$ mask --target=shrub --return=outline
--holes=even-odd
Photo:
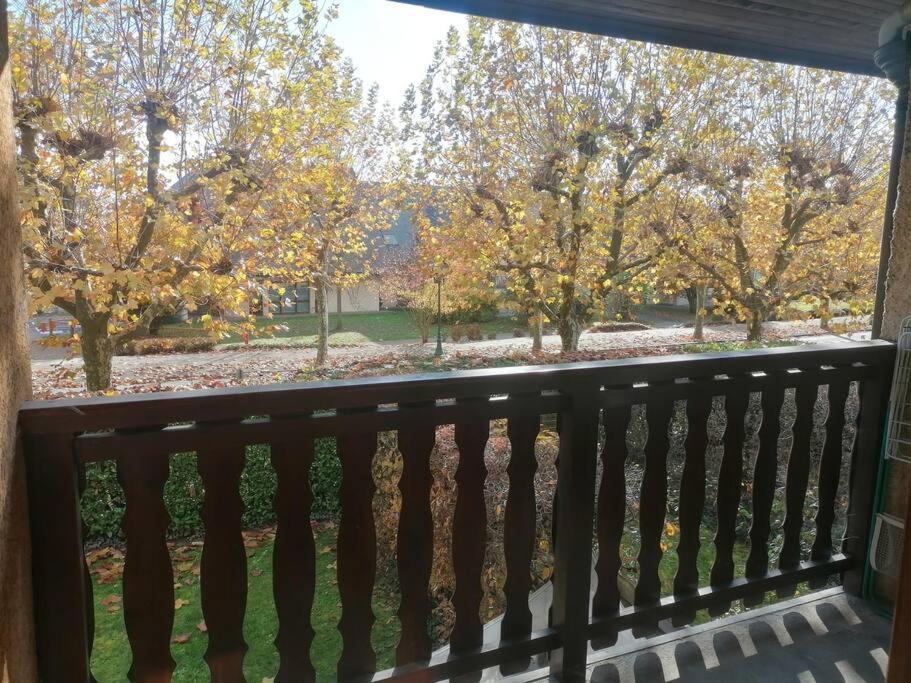
[[[242,351],[247,350],[255,350],[265,348],[316,348],[318,338],[315,334],[289,337],[266,337],[249,340],[249,343],[229,343],[218,345],[220,350]],[[369,338],[359,332],[337,332],[329,335],[328,342],[331,348],[352,348],[371,344]]]
[[[421,339],[421,343],[427,343],[431,330],[432,325],[435,319],[435,314],[432,308],[421,306],[413,306],[410,310],[413,321],[419,332]]]
[[[641,323],[629,321],[605,321],[593,325],[589,331],[595,333],[607,333],[616,332],[637,331],[651,329],[646,325]]]
[[[468,340],[473,341],[478,341],[483,339],[483,334],[480,325],[477,323],[472,323],[465,326],[465,332]]]
[[[463,332],[462,328],[460,324],[455,324],[450,326],[450,336],[453,342],[458,342],[461,340]]]
[[[497,333],[495,332],[490,332],[489,334],[488,332],[487,339],[490,340],[495,340],[497,337]]]
[[[452,309],[445,317],[448,322],[489,322],[493,320],[497,317],[499,310],[498,302],[495,300],[488,300],[471,301]]]
[[[526,336],[526,332],[524,329],[520,328],[514,328],[512,333],[514,338],[519,338],[524,337]]]
[[[121,344],[117,350],[118,355],[143,355],[173,353],[193,353],[213,350],[216,344],[215,339],[208,337],[181,337],[171,338],[149,337],[132,339]]]
[[[116,466],[114,460],[87,466],[86,471],[86,490],[82,499],[83,520],[86,526],[86,541],[91,542],[122,539],[121,525],[125,504],[122,490],[117,479]],[[171,520],[169,535],[175,538],[191,536],[202,532],[201,508],[204,494],[204,487],[197,471],[195,453],[174,455],[170,460],[170,473],[164,492],[165,505]],[[246,462],[240,485],[241,496],[244,504],[243,525],[250,529],[275,523],[273,500],[276,484],[276,476],[270,461],[270,449],[264,445],[255,445],[247,448]],[[338,492],[341,480],[341,469],[333,439],[318,439],[315,443],[314,460],[311,469],[311,487],[313,496],[312,517],[319,519],[335,518],[339,511]]]
[[[311,487],[313,502],[311,516],[322,519],[337,517],[340,508],[339,495],[342,474],[340,461],[337,456],[335,439],[330,438],[317,439],[315,443],[314,459],[311,469]]]

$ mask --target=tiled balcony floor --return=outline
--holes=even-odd
[[[629,642],[589,657],[588,680],[600,683],[722,682],[727,683],[794,683],[875,682],[884,680],[890,636],[890,622],[861,600],[847,595],[836,588],[702,625],[669,633],[654,639]],[[510,678],[513,683],[547,680],[546,669]]]

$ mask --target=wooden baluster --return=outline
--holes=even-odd
[[[93,583],[85,555],[84,540],[88,534],[88,525],[82,520],[80,526],[83,542],[83,566],[85,593],[85,604],[88,658],[90,663],[94,643],[95,625],[95,617],[93,599]],[[87,486],[86,471],[85,464],[80,462],[77,466],[77,490],[81,501]],[[97,679],[90,672],[89,676],[91,683],[97,683]]]
[[[711,586],[722,586],[732,582],[734,574],[733,550],[736,538],[736,528],[742,489],[743,451],[746,433],[745,428],[745,419],[750,397],[744,378],[733,377],[728,380],[732,383],[725,396],[726,425],[723,439],[724,447],[718,482],[716,506],[717,514],[717,527],[714,542],[716,551],[710,579]],[[718,616],[730,610],[730,603],[710,607],[709,611],[712,616]]]
[[[814,410],[819,391],[817,384],[804,381],[795,390],[796,415],[793,430],[793,441],[788,462],[785,499],[786,516],[783,525],[784,538],[779,558],[779,569],[786,570],[797,568],[801,560],[801,535],[804,519],[804,507],[809,478],[811,447],[814,425]],[[793,595],[796,590],[796,583],[777,590],[779,598]]]
[[[686,408],[687,424],[684,467],[681,479],[679,516],[680,526],[677,550],[678,558],[678,569],[674,581],[674,597],[685,597],[695,594],[699,588],[698,553],[701,545],[700,536],[705,499],[706,473],[705,457],[708,444],[708,422],[712,405],[711,386],[709,382],[694,382],[688,395]],[[691,622],[696,617],[696,610],[675,616],[672,620],[673,626],[682,626]]]
[[[277,528],[273,554],[273,590],[279,626],[275,641],[280,661],[275,683],[312,683],[317,679],[311,659],[311,649],[314,633],[311,622],[311,615],[315,590],[315,547],[310,518],[313,497],[310,482],[310,469],[314,455],[314,439],[305,435],[298,439],[281,441],[271,444],[271,461],[277,475],[277,485],[274,504],[277,521]]]
[[[372,463],[377,449],[377,433],[350,429],[337,437],[338,451],[342,467],[342,481],[340,490],[341,514],[338,536],[337,576],[342,605],[342,612],[339,624],[343,644],[337,670],[339,680],[368,676],[376,671],[376,656],[371,643],[371,632],[375,618],[372,608],[372,597],[376,571],[376,534],[372,503],[375,489],[372,473]]]
[[[631,403],[625,402],[610,405],[604,409],[604,424],[605,436],[600,455],[603,467],[598,497],[597,522],[597,533],[599,553],[596,565],[597,587],[592,604],[593,618],[603,618],[613,616],[619,612],[620,600],[618,577],[622,562],[620,548],[624,527],[627,495],[626,490],[625,465],[628,454],[627,433],[631,417]],[[618,633],[612,633],[592,643],[595,648],[608,647],[616,643]]]
[[[832,527],[835,517],[835,502],[837,494],[844,444],[843,434],[846,421],[845,409],[851,383],[843,380],[837,380],[828,385],[828,412],[825,428],[825,440],[820,461],[818,479],[818,508],[816,518],[816,535],[811,551],[811,559],[819,561],[829,559],[832,554]],[[809,582],[810,588],[819,588],[826,584],[827,576]]]
[[[781,428],[780,421],[780,412],[783,404],[785,388],[780,375],[773,374],[764,388],[761,397],[762,419],[759,431],[759,445],[753,476],[752,521],[749,534],[750,540],[750,550],[746,563],[745,575],[749,578],[759,578],[765,576],[768,570],[769,558],[768,543],[771,532],[771,513],[776,485],[778,462],[778,445]],[[763,598],[763,593],[743,598],[743,605],[748,607],[760,604]]]
[[[433,558],[433,523],[430,505],[430,493],[433,480],[430,468],[430,458],[435,442],[436,426],[432,423],[418,423],[413,426],[403,427],[398,434],[398,444],[403,460],[403,470],[399,485],[402,499],[397,538],[397,563],[402,597],[398,613],[401,624],[401,635],[396,651],[396,665],[401,665],[430,659],[432,644],[428,630],[431,607],[429,595],[429,583]]]
[[[247,592],[247,564],[241,524],[243,505],[240,494],[240,480],[245,460],[245,447],[241,445],[220,445],[216,444],[198,452],[197,467],[205,489],[202,517],[206,529],[200,568],[201,606],[207,627],[208,645],[204,658],[209,667],[212,683],[240,683],[244,681],[243,659],[248,647],[243,638],[243,629]]]
[[[508,466],[509,489],[504,522],[504,548],[507,574],[504,587],[506,610],[501,626],[501,641],[528,636],[532,630],[532,615],[528,603],[531,590],[531,563],[535,545],[536,513],[534,478],[537,467],[535,445],[540,428],[540,415],[536,413],[509,418],[507,431],[511,446],[511,454]],[[501,664],[500,671],[505,675],[522,671],[528,667],[529,659]]]
[[[659,566],[662,555],[661,542],[665,519],[667,500],[667,457],[670,445],[668,433],[669,425],[673,413],[674,403],[662,395],[661,384],[657,383],[650,389],[651,394],[646,405],[646,417],[648,433],[645,449],[646,460],[640,499],[640,548],[638,559],[640,573],[635,592],[635,606],[655,605],[660,599],[661,587],[659,575]],[[657,621],[632,631],[638,637],[652,634],[657,627]]]
[[[845,591],[858,596],[862,594],[869,542],[869,536],[874,508],[875,484],[881,462],[880,450],[883,437],[883,425],[891,383],[893,350],[889,349],[888,361],[875,364],[876,372],[874,376],[859,383],[858,390],[859,409],[857,419],[857,430],[852,449],[849,484],[849,502],[845,535],[841,551],[854,559],[854,566],[842,575],[842,583]]]
[[[550,543],[551,550],[555,557],[555,550],[557,546],[558,520],[559,498],[559,486],[555,486],[553,495],[550,531],[551,532]],[[558,484],[559,483],[560,461],[560,450],[563,446],[563,434],[562,427],[565,421],[562,413],[557,413],[555,421],[555,431],[558,437],[559,443],[558,451],[554,461],[554,469]],[[554,566],[551,572],[550,581],[552,592],[555,588],[558,569],[554,560]],[[552,627],[554,622],[553,603],[553,599],[551,605],[548,609],[548,627]]]
[[[166,542],[166,535],[170,520],[163,501],[164,486],[169,475],[169,453],[123,454],[117,460],[118,479],[124,491],[126,504],[123,525],[126,542],[126,552],[123,576],[123,611],[125,625],[133,656],[128,678],[135,683],[158,683],[170,681],[176,664],[169,649],[174,617],[174,581],[171,560]]]
[[[566,681],[581,681],[585,679],[589,616],[591,601],[592,549],[597,449],[602,398],[600,384],[579,378],[562,391],[571,401],[569,409],[560,413],[560,464],[557,483],[559,507],[555,514],[558,518],[558,531],[555,535],[552,612],[552,626],[560,633],[560,646],[550,652],[549,672],[551,679]]]
[[[91,680],[90,666],[93,614],[92,581],[87,581],[80,508],[80,473],[73,449],[73,434],[27,435],[24,440],[30,527],[32,542],[32,560],[34,609],[39,676],[43,681],[62,681],[85,682]]]
[[[453,522],[453,561],[455,577],[455,590],[452,600],[456,616],[450,639],[451,652],[456,655],[474,648],[482,644],[483,634],[479,611],[483,594],[481,580],[485,554],[487,518],[484,494],[484,488],[487,471],[484,460],[485,447],[489,436],[489,422],[485,418],[468,422],[460,422],[455,425],[455,439],[459,453],[459,463],[456,475],[457,489],[457,498]],[[480,679],[480,672],[475,676],[466,676],[462,680]]]

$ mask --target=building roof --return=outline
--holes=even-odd
[[[874,63],[873,55],[878,46],[878,33],[883,20],[902,6],[902,0],[397,0],[403,2],[446,10],[695,49],[879,76],[881,72]]]

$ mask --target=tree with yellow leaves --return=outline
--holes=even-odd
[[[647,272],[661,247],[641,215],[645,206],[666,181],[688,169],[688,155],[712,124],[711,112],[732,60],[590,35],[471,19],[464,39],[453,29],[439,48],[411,108],[424,146],[415,165],[443,208],[446,220],[435,228],[435,237],[449,260],[470,257],[475,263],[473,278],[504,276],[520,307],[534,321],[543,313],[556,324],[565,350],[576,349],[585,319],[614,292],[636,292],[636,280]],[[453,253],[451,244],[461,239],[465,247]]]
[[[223,0],[99,0],[90,4],[68,0],[27,0],[12,18],[15,52],[12,59],[18,129],[26,267],[36,310],[55,304],[75,317],[83,328],[80,342],[90,391],[108,388],[115,345],[145,332],[158,317],[183,307],[238,312],[258,287],[253,218],[283,150],[284,101],[305,90],[318,111],[331,105],[332,82],[325,72],[337,56],[321,32],[325,16],[310,0],[293,7],[286,2]],[[202,318],[217,333],[225,323],[219,317],[207,315]]]
[[[364,93],[360,81],[354,78],[351,65],[344,62],[336,67],[329,101],[312,136],[301,136],[271,178],[259,215],[264,228],[259,237],[275,240],[275,250],[270,250],[265,242],[258,247],[270,254],[262,269],[273,279],[286,282],[307,281],[314,290],[318,324],[316,365],[323,365],[327,361],[329,339],[328,292],[332,285],[339,290],[352,286],[368,277],[377,245],[373,243],[378,229],[390,222],[395,190],[388,177],[388,155],[393,136],[390,112],[379,105],[375,86]],[[300,117],[286,133],[291,135],[311,122],[306,107],[291,103],[291,118]]]
[[[754,63],[741,81],[739,97],[718,111],[727,129],[705,145],[680,183],[698,187],[678,208],[671,222],[659,226],[670,244],[712,282],[716,303],[723,311],[747,322],[749,340],[760,340],[763,322],[771,316],[781,317],[797,311],[829,315],[834,301],[857,313],[859,300],[872,291],[875,267],[890,127],[886,92],[867,79],[788,66]]]

